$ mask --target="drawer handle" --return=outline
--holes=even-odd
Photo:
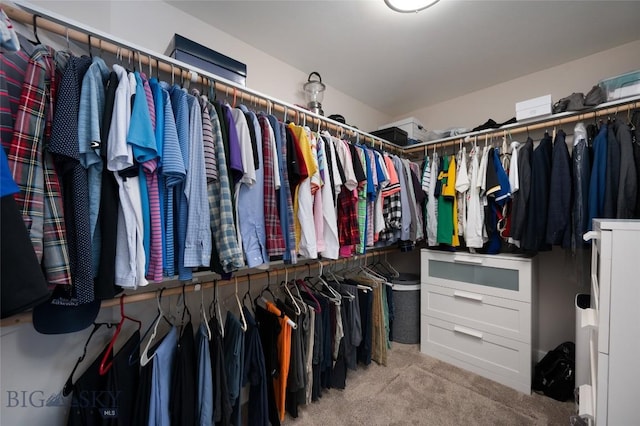
[[[480,332],[463,327],[458,326],[454,324],[454,332],[460,333],[463,334],[468,335],[475,338],[482,339],[484,335]]]
[[[483,302],[483,297],[484,296],[460,291],[454,291],[454,297],[457,297],[471,300],[479,302]]]
[[[468,264],[475,265],[482,265],[483,263],[483,259],[479,258],[470,258],[458,257],[454,257],[454,263]]]
[[[583,240],[586,242],[593,240],[598,240],[600,237],[600,233],[597,231],[587,231],[583,236]]]

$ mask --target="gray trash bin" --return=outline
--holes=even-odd
[[[420,277],[416,274],[411,274],[401,273],[399,277],[391,280],[393,292],[394,318],[391,328],[393,341],[400,343],[411,344],[416,344],[420,342]]]
[[[589,342],[590,338],[588,328],[581,328],[581,314],[583,310],[590,308],[590,295],[580,293],[575,296],[576,319],[575,354],[575,383],[576,387],[585,384],[591,384],[590,375],[590,362],[589,364],[590,353]]]

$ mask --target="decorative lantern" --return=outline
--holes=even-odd
[[[308,108],[315,113],[320,115],[324,115],[321,104],[323,100],[324,92],[326,88],[326,85],[322,83],[320,74],[316,72],[313,72],[309,75],[307,83],[305,83],[303,87]],[[317,76],[317,80],[312,80],[312,76]]]

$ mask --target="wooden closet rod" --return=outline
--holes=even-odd
[[[79,24],[70,25],[39,11],[32,12],[11,4],[3,4],[4,11],[11,20],[56,34],[65,38],[78,42],[91,48],[117,55],[136,64],[144,65],[156,68],[171,75],[179,82],[183,80],[195,84],[200,84],[204,87],[214,86],[216,91],[227,94],[233,99],[234,105],[237,98],[243,101],[257,103],[269,111],[273,110],[300,124],[306,123],[313,129],[318,129],[324,122],[323,128],[351,136],[361,135],[361,142],[370,142],[372,146],[379,146],[396,153],[402,153],[404,148],[353,127],[319,115],[305,109],[270,97],[241,86],[208,72],[166,56],[157,54],[142,48],[134,48],[112,40],[108,35],[102,35],[98,31],[84,28]]]
[[[235,284],[237,278],[238,283],[244,283],[250,280],[258,280],[276,277],[284,279],[286,272],[291,277],[300,272],[306,272],[313,268],[317,268],[321,265],[326,265],[359,261],[371,257],[398,251],[397,247],[389,247],[350,257],[336,260],[323,260],[303,259],[304,263],[293,265],[282,264],[272,270],[242,274],[242,271],[238,271],[236,276],[227,281],[219,278],[214,279],[210,277],[216,273],[205,273],[200,277],[195,276],[191,282],[185,282],[185,293],[200,291],[213,288],[216,281],[220,287]],[[177,280],[171,280],[166,282],[153,283],[137,292],[125,293],[124,304],[141,302],[155,299],[157,292],[166,284],[172,286],[163,292],[163,296],[182,295],[182,283]],[[0,320],[0,327],[29,323],[33,320],[31,311],[26,311]],[[119,306],[120,296],[110,299],[102,300],[100,309]]]
[[[604,116],[615,114],[622,111],[626,112],[638,108],[640,97],[634,97],[627,99],[623,99],[613,102],[605,104],[605,106],[587,111],[578,111],[556,118],[548,117],[540,121],[535,121],[528,124],[522,124],[518,123],[498,129],[486,130],[456,136],[449,138],[427,142],[405,148],[405,154],[414,155],[417,153],[422,153],[427,154],[429,149],[435,149],[472,141],[476,137],[480,140],[486,138],[491,139],[497,137],[502,137],[510,134],[523,133],[543,129],[547,129],[584,120],[593,117],[594,121]]]

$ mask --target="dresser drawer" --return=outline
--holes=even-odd
[[[423,315],[421,326],[421,352],[468,370],[530,395],[531,383],[531,346],[522,342],[506,338],[459,325],[454,323]]]
[[[531,304],[515,300],[506,299],[488,295],[428,284],[423,284],[421,290],[421,312],[426,315],[482,331],[528,343],[531,341]]]
[[[502,255],[498,256],[440,252],[424,249],[421,253],[421,283],[432,284],[500,297],[531,303],[533,258]]]

